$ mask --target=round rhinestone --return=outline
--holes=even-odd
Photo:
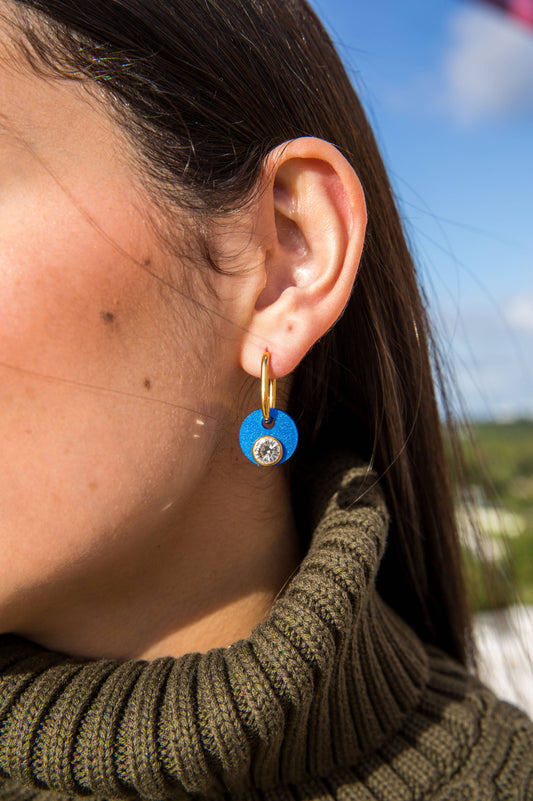
[[[264,466],[269,466],[277,464],[281,459],[283,455],[283,451],[281,443],[275,438],[272,436],[264,436],[258,439],[257,439],[253,446],[253,456],[257,463]]]

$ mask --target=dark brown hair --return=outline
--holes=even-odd
[[[146,176],[166,202],[190,209],[204,232],[217,214],[238,208],[253,197],[265,156],[274,147],[290,139],[310,134],[334,143],[354,167],[362,183],[368,208],[368,227],[362,260],[350,301],[340,321],[311,349],[294,374],[288,409],[297,420],[301,443],[292,474],[295,507],[301,522],[305,517],[303,467],[320,449],[349,448],[373,464],[385,491],[392,520],[386,551],[377,578],[379,593],[425,640],[439,646],[465,664],[472,659],[471,613],[464,583],[451,488],[435,391],[438,385],[444,410],[448,408],[439,362],[411,258],[384,166],[362,106],[322,25],[304,0],[18,0],[13,4],[28,58],[53,72],[98,83],[138,149]]]

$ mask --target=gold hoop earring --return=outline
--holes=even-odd
[[[292,456],[296,448],[298,440],[298,430],[292,418],[285,412],[275,407],[276,399],[276,379],[270,379],[269,373],[270,361],[270,353],[266,350],[262,356],[261,367],[261,408],[256,410],[246,417],[240,428],[239,435],[240,446],[245,456],[256,465],[263,466],[271,466],[284,463]]]

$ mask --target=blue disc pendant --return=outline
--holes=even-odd
[[[298,431],[295,423],[288,414],[279,409],[271,408],[270,415],[273,425],[265,425],[263,421],[263,414],[261,409],[257,409],[244,419],[239,432],[239,440],[241,448],[246,457],[255,464],[263,466],[271,466],[277,464],[281,464],[289,459],[293,454],[296,448],[298,440]]]

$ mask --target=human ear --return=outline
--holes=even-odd
[[[311,347],[340,317],[349,299],[361,256],[366,224],[366,208],[363,190],[354,169],[336,147],[326,141],[312,137],[301,137],[279,146],[270,153],[264,165],[265,186],[259,197],[260,209],[257,216],[265,244],[261,260],[262,279],[250,304],[249,320],[241,345],[241,367],[250,374],[259,377],[262,354],[267,349],[270,353],[270,377],[280,378],[293,370]]]

